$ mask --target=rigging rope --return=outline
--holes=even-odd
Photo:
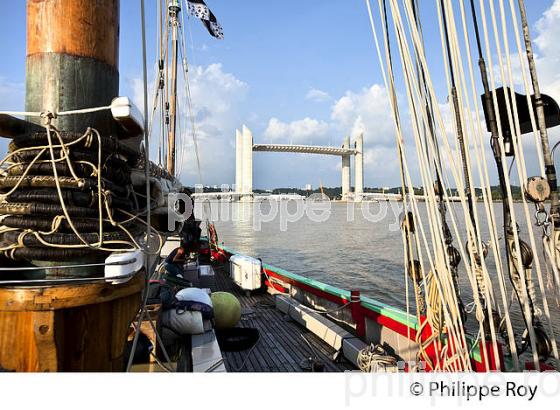
[[[507,213],[506,224],[506,262],[502,261],[503,251],[500,246],[488,167],[484,134],[479,108],[479,83],[475,80],[464,0],[454,3],[450,0],[436,2],[444,65],[454,128],[453,135],[449,131],[431,78],[423,41],[418,7],[415,1],[377,0],[385,50],[383,54],[378,40],[370,0],[365,0],[383,78],[393,113],[406,219],[415,220],[415,230],[408,229],[409,222],[403,223],[402,233],[406,276],[412,280],[420,328],[417,332],[419,355],[432,367],[440,369],[469,369],[473,343],[483,343],[492,349],[494,358],[499,358],[498,332],[509,346],[515,368],[519,370],[520,365],[508,300],[510,295],[505,280],[507,270],[512,271],[511,280],[516,290],[527,329],[522,346],[530,345],[535,367],[550,354],[557,360],[558,355],[546,287],[559,282],[556,256],[555,237],[560,238],[560,232],[551,238],[547,235],[548,213],[537,203],[536,226],[542,226],[545,233],[542,243],[544,260],[540,260],[532,225],[532,215],[526,198],[522,194],[521,215],[516,215],[505,154],[502,125],[509,122],[512,133],[512,147],[520,181],[528,181],[524,148],[521,142],[518,108],[516,98],[505,98],[507,117],[499,119],[494,71],[489,72],[490,103],[496,115],[497,131],[493,134],[496,162],[503,177],[504,209]],[[494,67],[489,32],[493,32],[493,41],[498,61],[497,74],[512,97],[514,87],[505,0],[499,0],[499,15],[490,1],[490,27],[487,18],[485,2],[480,0],[482,37],[475,28],[481,74],[485,72],[484,51],[489,67]],[[399,54],[406,100],[409,108],[411,141],[415,144],[419,175],[425,197],[425,211],[421,212],[415,196],[405,144],[403,125],[399,109],[390,43],[393,35]],[[465,262],[464,267],[474,301],[468,306],[480,326],[475,338],[467,337],[462,309],[456,270],[458,256]],[[523,62],[519,31],[513,0],[509,0],[513,31],[522,68],[534,137],[538,134],[531,104],[531,94]],[[434,333],[446,332],[455,343],[441,343],[441,337],[422,338],[422,334],[428,325]],[[517,220],[527,223],[529,244],[522,242],[517,227]],[[467,248],[450,251],[453,237],[466,239]],[[540,172],[544,173],[542,157],[542,145],[535,144]],[[451,186],[460,200],[458,206],[452,206],[450,198]],[[543,262],[547,272],[552,271],[555,281],[543,280]],[[499,362],[489,364],[487,347],[481,350],[486,365],[500,366]],[[482,241],[482,228],[491,237],[487,243]],[[526,45],[530,69],[532,63],[530,45]],[[446,227],[445,208],[449,209],[450,225]],[[474,200],[480,192],[481,207],[474,206]],[[470,5],[474,21],[477,26],[473,0]],[[495,279],[490,276],[489,265],[496,269]],[[418,272],[429,272],[428,278],[417,277]],[[528,251],[534,256],[532,263],[525,256]],[[408,287],[406,282],[407,312],[409,312]],[[546,323],[550,340],[544,330],[541,319]],[[532,268],[536,270],[536,278],[532,278]],[[394,24],[390,33],[389,18]],[[527,30],[521,14],[523,29]],[[435,348],[435,355],[427,353]],[[477,193],[474,186],[481,186]]]

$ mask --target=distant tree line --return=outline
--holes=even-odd
[[[254,194],[272,194],[276,195],[283,194],[296,194],[304,196],[308,196],[313,194],[317,194],[321,192],[320,188],[309,190],[298,188],[276,188],[271,190],[254,189]],[[386,189],[379,187],[364,187],[364,193],[383,193],[400,194],[402,190],[401,187],[391,187]],[[331,199],[341,199],[342,187],[323,187],[323,192]],[[499,186],[491,186],[492,199],[497,201],[502,199],[502,194]],[[521,200],[522,192],[519,186],[512,185],[511,188],[512,195],[514,200]],[[219,192],[222,190],[218,187],[205,187],[204,192]],[[423,188],[414,188],[415,195],[423,195],[424,191]],[[459,192],[455,189],[450,189],[448,193],[451,196],[457,196]],[[476,197],[482,197],[482,190],[479,188],[475,188]],[[194,188],[190,188],[193,192],[194,192]]]

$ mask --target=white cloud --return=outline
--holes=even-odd
[[[322,90],[313,88],[309,90],[305,97],[308,100],[316,102],[325,102],[331,100],[331,96],[326,92]]]
[[[364,133],[364,161],[367,168],[365,184],[375,185],[387,180],[398,181],[398,166],[395,139],[394,124],[387,93],[383,86],[377,84],[357,91],[348,91],[341,97],[335,100],[331,108],[330,121],[324,121],[307,117],[303,119],[291,122],[284,122],[277,118],[270,118],[265,134],[268,139],[285,143],[308,143],[340,146],[344,135],[354,137],[360,133]],[[340,162],[335,162],[331,171],[340,172]],[[330,141],[335,136],[339,136],[338,140]]]
[[[282,141],[288,143],[311,143],[313,140],[316,144],[325,137],[329,131],[329,126],[326,122],[306,117],[306,118],[288,123],[283,122],[276,118],[271,118],[265,131],[264,137],[274,141]]]
[[[286,122],[274,117],[269,120],[265,133],[265,137],[275,141],[292,142],[300,142],[312,139],[317,143],[325,140],[326,135],[341,135],[340,140],[346,133],[353,136],[363,132],[366,140],[375,144],[394,145],[394,131],[393,122],[386,90],[383,86],[374,85],[356,92],[348,91],[344,95],[333,103],[329,122],[307,117],[291,122]]]
[[[558,71],[558,67],[560,63],[560,43],[557,38],[560,38],[560,0],[555,0],[551,7],[545,11],[532,28],[534,54],[540,87],[542,92],[560,100],[560,76]],[[513,80],[518,92],[525,93],[522,73],[521,68],[523,64],[528,82],[531,89],[527,59],[522,44],[522,64],[515,46],[510,58]],[[493,70],[497,83],[501,86],[501,75],[497,56],[495,58]],[[504,66],[505,81],[509,81],[508,73]],[[505,59],[503,61],[505,65]]]
[[[331,118],[334,128],[338,129],[340,134],[345,133],[353,137],[361,133],[364,133],[364,150],[365,182],[366,186],[380,186],[386,184],[397,184],[399,180],[399,169],[395,135],[394,122],[387,91],[383,85],[375,84],[370,87],[366,87],[357,92],[348,91],[332,105]],[[407,123],[406,112],[401,114],[405,123]]]
[[[198,66],[190,66],[190,88],[193,116],[195,120],[196,132],[200,157],[203,181],[206,184],[212,184],[233,183],[227,177],[233,175],[235,150],[234,145],[235,128],[243,122],[243,106],[248,90],[248,85],[231,74],[224,71],[221,64],[212,64],[206,67]],[[179,122],[177,147],[177,166],[182,169],[181,178],[184,183],[191,185],[199,182],[197,165],[185,87],[183,81],[180,81],[178,103],[180,110],[178,114]],[[131,84],[134,94],[134,101],[138,106],[142,107],[142,83],[140,79],[133,79]],[[152,141],[159,141],[159,122],[155,123],[152,134]],[[152,148],[152,158],[157,162],[157,143],[153,143]],[[153,95],[149,99],[151,105]]]
[[[560,44],[558,41],[560,34],[560,27],[558,23],[560,20],[560,1],[556,0],[548,10],[544,12],[542,17],[536,22],[537,36],[534,41],[537,46],[542,53],[549,56],[554,55],[558,55],[560,52]]]
[[[233,74],[224,72],[221,64],[213,64],[206,67],[198,66],[190,69],[190,85],[193,114],[196,120],[196,131],[204,183],[220,184],[229,182],[225,176],[233,174],[235,149],[233,149],[234,131],[241,121],[241,105],[247,96],[248,84],[236,78]],[[182,176],[190,181],[198,182],[197,177],[198,172],[196,164],[196,159],[190,124],[187,120],[189,116],[185,89],[181,95],[182,107],[183,154],[181,158],[184,172]]]
[[[394,125],[388,97],[386,89],[382,85],[375,84],[368,88],[364,88],[358,92],[347,91],[344,96],[337,100],[334,104],[332,108],[331,118],[338,128],[354,135],[364,132],[365,140],[370,143],[380,144],[386,146],[394,146],[395,141],[394,132]]]
[[[537,50],[537,59],[536,63],[539,76],[539,81],[543,92],[552,96],[558,101],[560,100],[560,77],[558,69],[560,62],[560,41],[557,40],[560,38],[560,0],[556,0],[553,4],[543,15],[536,24],[536,35],[534,40]]]
[[[538,76],[540,91],[552,97],[560,103],[560,75],[558,69],[560,65],[560,23],[560,0],[555,0],[531,28],[535,60]],[[523,52],[521,62],[516,49],[510,56],[514,84],[517,92],[526,93],[521,69],[523,65],[531,94],[532,92],[531,78],[528,69],[527,56]],[[530,133],[523,137],[523,142],[527,147],[525,154],[528,172],[536,174],[539,172],[537,164],[535,141]],[[560,129],[556,127],[549,129],[549,138],[555,141],[560,134]],[[501,77],[499,68],[496,61],[493,69],[499,86],[501,86]],[[508,81],[507,72],[505,69],[506,81]],[[524,51],[524,44],[522,50]]]

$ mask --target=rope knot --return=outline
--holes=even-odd
[[[52,124],[52,120],[56,119],[57,117],[56,113],[49,111],[43,111],[45,112],[41,112],[40,116],[43,124],[45,127],[50,127]]]
[[[477,321],[482,322],[485,320],[485,316],[484,311],[480,303],[476,305],[476,310],[475,315],[477,319]]]
[[[63,215],[58,215],[53,218],[51,226],[51,230],[52,232],[56,232],[60,226],[62,222],[65,218]]]

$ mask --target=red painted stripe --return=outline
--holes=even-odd
[[[272,281],[266,280],[265,281],[265,285],[269,288],[271,288],[275,290],[284,294],[287,294],[289,290],[278,284]]]
[[[359,306],[362,315],[373,320],[381,326],[383,326],[405,337],[410,337],[410,340],[416,341],[417,330],[410,327],[387,316],[381,314],[362,305]],[[266,275],[291,285],[318,297],[340,305],[348,303],[348,299],[334,295],[308,285],[269,269],[263,269]],[[435,364],[437,356],[436,352],[436,343],[434,342],[425,348],[426,353]],[[280,292],[287,293],[287,289],[276,283],[271,281],[265,280],[266,287],[271,287]],[[428,340],[432,334],[430,326],[428,324],[423,330],[421,337],[422,342]],[[484,364],[473,360],[475,370],[479,371],[485,368]],[[229,258],[232,254],[221,250],[221,252]],[[425,321],[426,317],[420,317],[421,322]],[[449,349],[449,355],[452,355],[452,349]]]
[[[278,273],[268,269],[264,269],[265,273],[269,276],[280,280],[303,290],[310,293],[332,302],[342,305],[348,303],[348,299],[336,296],[321,290],[300,282],[291,278],[286,277]]]

